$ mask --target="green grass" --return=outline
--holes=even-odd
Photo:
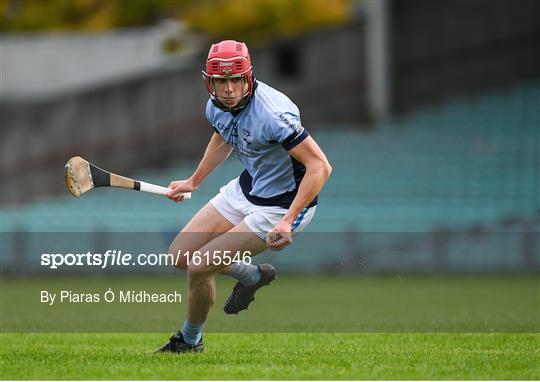
[[[206,328],[210,332],[479,332],[538,332],[540,328],[539,316],[540,306],[540,280],[534,277],[415,277],[402,275],[398,277],[280,276],[273,285],[258,292],[256,301],[246,313],[231,316],[223,314],[221,307],[231,290],[234,279],[222,276],[217,279],[218,294],[215,308],[211,311]],[[88,276],[44,278],[6,279],[2,280],[2,332],[167,332],[177,328],[185,315],[187,282],[184,278],[157,275],[141,276],[92,277]],[[66,290],[89,293],[102,293],[110,289],[117,293],[122,290],[145,290],[149,292],[169,292],[177,289],[184,296],[181,303],[87,303],[64,303],[51,306],[40,302],[40,290],[55,291]]]
[[[91,293],[107,290],[146,290],[150,292],[178,290],[185,296],[186,279],[155,274],[151,276],[73,277],[2,279],[1,322],[1,379],[540,379],[539,280],[535,277],[472,276],[448,277],[390,277],[280,276],[273,285],[258,292],[256,301],[247,312],[231,316],[225,315],[220,309],[234,282],[229,278],[219,277],[216,305],[209,316],[205,332],[206,354],[154,355],[150,352],[164,343],[183,320],[186,304],[134,304],[102,303],[44,305],[39,302],[39,290],[68,290]]]
[[[507,379],[540,379],[539,334],[398,334],[301,334],[263,334],[231,333],[206,335],[207,352],[202,354],[156,355],[148,353],[166,339],[167,334],[112,334],[28,334],[2,334],[2,379],[264,379]]]

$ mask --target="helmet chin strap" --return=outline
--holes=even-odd
[[[233,111],[237,111],[243,109],[248,103],[250,97],[249,96],[249,91],[244,94],[244,95],[239,97],[229,98],[220,97],[213,95],[211,95],[211,99],[213,100],[215,105],[219,108],[224,111],[232,112]],[[238,98],[239,102],[236,105],[232,107],[227,107],[224,103],[223,105],[222,101],[233,100],[237,100]]]
[[[221,110],[227,112],[233,112],[242,110],[249,102],[251,98],[251,93],[252,89],[250,87],[248,81],[248,89],[242,96],[229,98],[223,97],[218,97],[216,94],[216,90],[211,80],[210,82],[210,86],[212,89],[213,94],[209,92],[210,98],[215,106]],[[231,107],[226,106],[223,102],[229,100],[240,100],[235,106]],[[242,82],[247,81],[242,75]]]
[[[244,98],[248,93],[245,94],[239,97],[231,97],[233,98],[222,97],[214,96],[217,100],[222,102],[223,101],[240,100]]]

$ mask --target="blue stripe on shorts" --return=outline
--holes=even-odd
[[[308,208],[304,208],[299,215],[295,220],[292,225],[291,229],[294,230],[298,228],[298,227],[301,223],[305,215],[308,210]]]

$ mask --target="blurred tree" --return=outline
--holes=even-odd
[[[61,0],[49,1],[27,0],[8,0],[3,2],[0,17],[0,30],[12,32],[30,31],[63,30],[83,29],[94,30],[107,29],[112,22],[112,15],[110,10],[111,4],[105,1],[83,0]]]
[[[193,30],[204,32],[217,39],[228,38],[253,41],[259,41],[288,36],[325,26],[344,23],[348,20],[350,2],[345,0],[294,0],[290,1],[280,0],[251,1],[239,0],[208,0],[189,8],[184,18],[187,23]]]
[[[0,31],[5,32],[40,31],[59,31],[76,30],[97,31],[125,27],[145,26],[152,25],[165,18],[183,19],[191,30],[208,34],[212,38],[235,38],[250,41],[259,41],[288,36],[324,26],[343,23],[348,19],[350,0],[208,0],[202,1],[152,0],[3,0],[0,3]]]
[[[168,15],[179,11],[193,5],[193,3],[184,1],[179,2],[169,1],[143,0],[5,0],[0,3],[0,31],[18,32],[23,31],[60,31],[75,30],[98,31],[124,27],[131,27],[152,25]]]

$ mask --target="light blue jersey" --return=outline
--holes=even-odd
[[[207,103],[206,114],[208,120],[215,130],[225,141],[233,147],[237,157],[246,169],[240,176],[240,185],[245,196],[252,203],[257,205],[278,206],[288,209],[296,195],[299,184],[305,172],[305,167],[287,152],[303,141],[309,135],[307,131],[301,124],[299,109],[287,96],[260,81],[256,81],[253,95],[249,103],[241,110],[237,112],[223,111],[214,105],[210,98]],[[316,197],[308,207],[314,206],[317,202]]]

